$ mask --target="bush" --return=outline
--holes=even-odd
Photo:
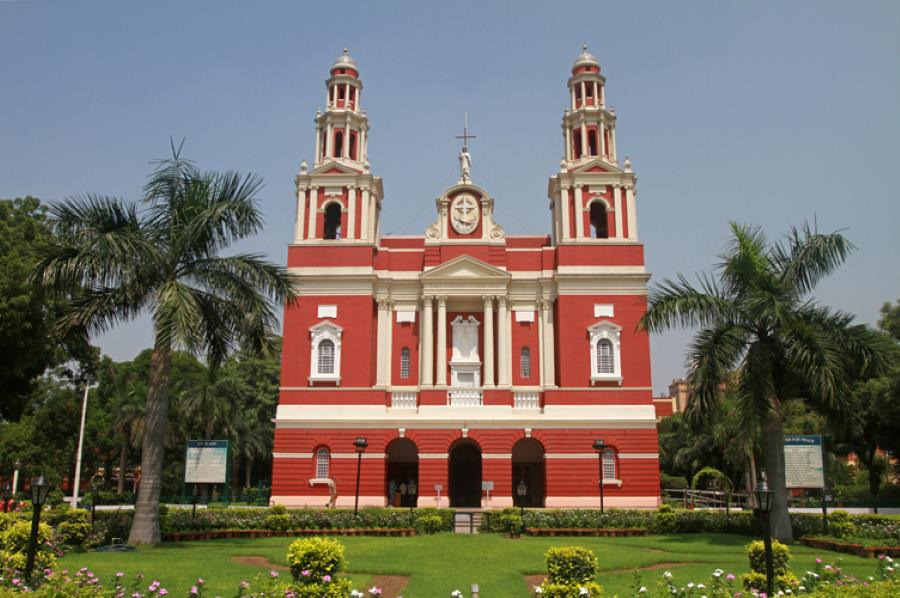
[[[672,533],[677,530],[678,522],[678,517],[671,505],[663,504],[654,515],[651,529],[657,533]]]
[[[518,510],[514,508],[506,508],[497,515],[497,526],[500,531],[512,535],[516,535],[521,534],[524,528],[523,519]]]
[[[781,576],[788,573],[788,563],[792,557],[788,546],[778,541],[773,539],[772,544],[773,570],[776,576]],[[756,540],[747,545],[746,550],[750,563],[750,567],[754,572],[766,574],[765,551],[764,541]]]
[[[448,509],[429,508],[415,509],[415,517],[414,524],[417,530],[420,530],[428,534],[432,534],[442,531],[452,531],[455,511]]]
[[[88,511],[81,509],[72,509],[67,511],[60,522],[56,525],[56,537],[58,542],[64,545],[75,547],[83,546],[87,540],[91,532],[91,525],[89,521],[89,515]]]
[[[590,598],[601,598],[603,595],[603,587],[595,582],[590,582],[579,585],[569,585],[545,582],[540,588],[542,598],[583,598],[587,596]]]
[[[741,576],[742,582],[745,589],[762,591],[766,590],[767,580],[765,572],[760,573],[754,571]],[[792,593],[796,592],[800,582],[793,574],[788,573],[780,575],[776,574],[774,582],[774,588],[775,592],[781,591],[787,593],[788,589]]]
[[[548,581],[552,584],[581,585],[592,582],[595,576],[598,563],[597,559],[593,552],[587,549],[579,547],[551,547],[545,554],[548,572]]]
[[[416,518],[417,528],[427,534],[433,534],[442,530],[443,521],[439,515],[435,514],[427,514]]]
[[[265,518],[264,524],[266,529],[278,531],[285,531],[291,528],[292,520],[287,508],[283,505],[275,504],[268,510],[269,514]]]
[[[292,595],[296,598],[345,598],[351,595],[353,588],[352,583],[349,579],[343,578],[338,578],[327,582],[302,584],[294,585],[284,588],[284,596]]]
[[[686,478],[681,476],[672,476],[665,473],[660,473],[660,484],[662,489],[681,490],[688,488],[688,482]]]
[[[312,538],[296,540],[289,545],[287,556],[293,578],[300,583],[307,581],[315,583],[327,576],[334,576],[344,568],[344,546],[338,541],[332,538],[312,537]]]
[[[7,527],[0,537],[0,560],[4,568],[15,571],[24,571],[26,564],[26,558],[31,532],[31,522],[24,520],[20,520]],[[38,530],[38,546],[35,557],[35,566],[38,570],[55,567],[56,558],[50,542],[52,531],[51,527],[45,523],[40,523]]]
[[[856,535],[856,527],[853,522],[849,513],[843,510],[835,510],[829,515],[828,524],[828,533],[838,538],[850,537]]]

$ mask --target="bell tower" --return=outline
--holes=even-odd
[[[615,130],[616,124],[615,110],[606,104],[605,78],[602,74],[599,62],[584,45],[572,68],[568,82],[569,106],[564,112],[562,123],[564,150],[559,173],[551,178],[548,191],[552,216],[552,235],[555,244],[594,242],[600,243],[637,241],[637,234],[634,187],[636,178],[632,171],[630,161],[626,156],[624,165],[620,167],[617,157]]]
[[[327,93],[325,111],[317,110],[315,119],[316,129],[316,144],[312,171],[304,158],[295,179],[297,207],[294,240],[295,244],[307,243],[376,244],[380,233],[379,226],[383,190],[381,178],[371,176],[367,152],[369,124],[366,112],[361,106],[361,92],[363,87],[357,66],[345,47],[330,69],[330,77],[326,82]]]

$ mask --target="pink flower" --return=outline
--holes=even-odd
[[[331,581],[332,579],[330,575],[326,575],[324,576],[323,576],[322,580],[327,583]]]
[[[205,581],[201,578],[198,578],[196,582],[197,587],[198,586],[200,586],[204,585]]]
[[[197,595],[199,594],[199,590],[197,586],[196,585],[191,587],[190,592],[191,595]]]
[[[729,581],[733,581],[737,578],[736,577],[733,573],[730,573],[726,575],[726,579]]]
[[[301,573],[302,576],[308,576],[310,575],[310,571],[305,569],[306,570],[302,570]]]
[[[124,576],[124,573],[120,571],[121,572],[117,572],[115,575],[116,578],[120,578]]]
[[[816,563],[818,564],[822,563],[822,559],[817,557],[815,560]]]
[[[269,574],[272,579],[279,577],[279,573],[278,572],[274,570],[270,570]]]
[[[163,589],[160,589],[159,594],[161,596],[165,596],[169,593],[165,588],[161,588]]]

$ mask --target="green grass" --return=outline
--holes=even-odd
[[[665,569],[670,569],[678,583],[707,581],[716,567],[738,574],[749,570],[743,547],[752,539],[744,536],[688,534],[618,538],[527,537],[512,539],[493,534],[469,536],[446,533],[406,538],[341,537],[347,549],[348,568],[358,588],[368,584],[372,575],[390,574],[410,576],[410,582],[403,594],[407,598],[448,596],[455,589],[467,591],[471,583],[478,583],[484,596],[503,597],[531,596],[522,575],[545,573],[544,552],[551,546],[577,545],[591,549],[597,554],[600,564],[598,579],[610,595],[626,595],[632,583],[632,569],[674,563],[661,568],[642,571],[643,585],[655,585]],[[62,559],[61,566],[69,568],[88,566],[105,580],[122,570],[128,578],[141,571],[163,582],[173,595],[183,595],[199,575],[207,581],[208,595],[234,596],[237,583],[267,569],[233,563],[232,556],[265,556],[273,563],[286,564],[285,553],[291,538],[265,538],[169,543],[128,553],[72,553]],[[813,567],[816,555],[828,562],[842,560],[845,571],[858,576],[873,575],[876,568],[875,560],[821,551],[795,545],[792,550],[791,568],[800,575]]]

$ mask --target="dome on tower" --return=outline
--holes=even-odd
[[[344,48],[341,56],[337,58],[331,68],[332,70],[337,69],[352,68],[350,69],[359,70],[354,60],[349,56],[348,49]]]
[[[598,60],[595,56],[588,52],[587,45],[583,43],[581,54],[577,57],[573,66],[573,71],[581,69],[584,67],[594,67],[598,72],[600,69],[600,65]]]

